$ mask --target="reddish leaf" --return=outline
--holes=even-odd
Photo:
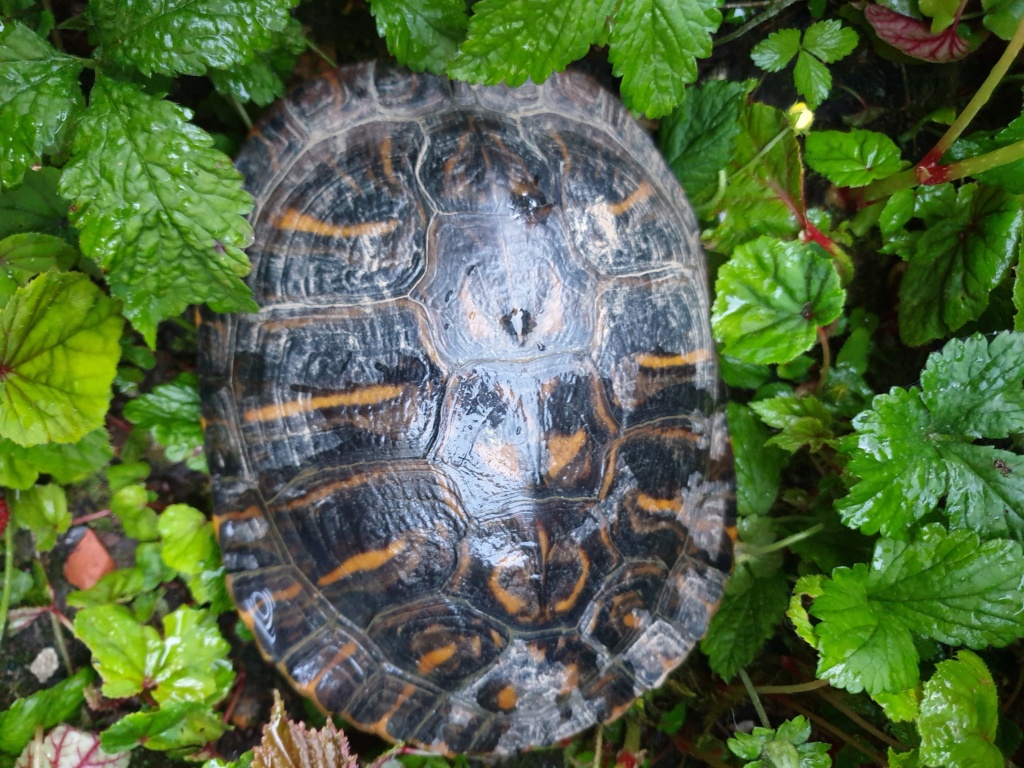
[[[868,5],[865,9],[865,16],[874,29],[879,38],[901,51],[914,58],[936,63],[944,63],[962,59],[972,51],[967,41],[957,35],[955,24],[938,34],[932,34],[929,23],[899,14],[881,5]]]
[[[0,495],[0,536],[4,533],[10,517],[9,509],[5,499]]]
[[[64,725],[60,725],[55,728],[40,742],[30,742],[16,762],[16,768],[127,768],[130,758],[129,752],[112,755],[102,750],[98,736]]]

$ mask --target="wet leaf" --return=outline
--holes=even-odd
[[[25,233],[9,236],[0,241],[0,307],[5,306],[18,288],[26,285],[31,278],[40,273],[53,269],[68,270],[78,258],[78,252],[64,240],[55,236],[37,233]]]
[[[15,755],[21,753],[33,738],[36,728],[49,729],[76,714],[84,701],[84,688],[94,680],[95,676],[91,669],[85,668],[68,678],[29,696],[17,699],[0,715],[0,750]]]
[[[331,720],[327,720],[323,728],[319,730],[308,729],[304,723],[295,723],[287,717],[279,694],[275,691],[275,700],[269,722],[264,726],[262,742],[253,750],[252,768],[358,768],[357,757],[351,753],[344,733],[336,728]]]
[[[164,751],[203,745],[218,739],[227,729],[220,716],[207,705],[196,702],[175,702],[154,711],[135,712],[121,718],[102,733],[101,742],[105,749],[113,751],[128,750],[140,745],[152,750]],[[131,753],[124,752],[125,757]]]
[[[113,455],[106,429],[98,429],[86,435],[76,443],[68,444],[48,443],[25,448],[9,440],[0,438],[0,486],[23,490],[30,488],[37,480],[40,474],[48,474],[59,484],[69,484],[78,482],[94,474],[109,462]]]
[[[157,442],[164,447],[167,458],[173,462],[184,461],[189,468],[198,471],[207,471],[205,456],[203,452],[203,432],[200,420],[200,408],[197,376],[186,372],[178,376],[174,381],[156,386],[151,393],[142,395],[124,406],[124,417],[140,428],[150,430]]]
[[[161,639],[154,628],[140,624],[126,607],[116,605],[103,605],[95,607],[82,609],[75,615],[74,626],[75,636],[87,645],[92,653],[93,665],[102,678],[102,691],[105,696],[116,699],[134,696],[151,687],[162,649]]]
[[[832,412],[817,398],[811,395],[800,397],[784,395],[778,397],[757,401],[751,404],[752,408],[765,423],[781,431],[769,439],[766,444],[794,452],[807,444],[813,453],[834,441]]]
[[[117,755],[110,754],[100,747],[98,738],[93,734],[64,725],[60,725],[44,737],[40,745],[30,742],[15,764],[15,768],[127,768],[131,757],[127,754]]]
[[[273,35],[273,44],[266,50],[257,52],[252,60],[225,70],[209,70],[208,75],[218,91],[244,101],[251,101],[261,106],[268,105],[285,94],[285,85],[283,80],[292,70],[298,57],[307,47],[300,22],[290,17],[286,27]]]
[[[57,193],[60,170],[43,166],[37,170],[31,170],[25,174],[22,184],[16,190],[0,191],[0,237],[28,233],[48,234],[62,237],[69,234],[67,218],[67,206]]]
[[[971,52],[970,44],[958,35],[955,27],[951,27],[937,34],[933,33],[927,23],[896,12],[882,5],[869,4],[865,9],[865,16],[879,38],[911,57],[935,63],[942,63],[954,61],[964,58]]]
[[[212,525],[202,513],[187,504],[172,504],[160,514],[158,526],[162,541],[162,559],[168,566],[183,574],[190,575],[198,575],[204,570],[215,568],[217,548]]]
[[[875,180],[885,178],[899,171],[902,165],[898,148],[893,141],[883,134],[871,131],[855,129],[848,132],[834,131],[814,131],[807,136],[805,146],[805,156],[807,164],[838,186],[853,187],[864,186]]]
[[[10,505],[12,524],[31,531],[34,537],[36,549],[41,552],[48,552],[55,546],[58,536],[67,531],[72,519],[67,507],[66,495],[62,487],[55,484],[34,485],[26,490],[16,490],[8,493],[7,498]]]
[[[737,510],[740,515],[765,514],[771,509],[779,490],[781,473],[786,461],[785,453],[766,446],[769,438],[768,432],[749,407],[731,401],[727,407],[727,418],[734,451],[737,482]]]
[[[371,0],[370,9],[376,20],[378,33],[387,40],[388,50],[402,65],[419,72],[426,70],[438,74],[443,74],[446,66],[454,57],[466,33],[468,22],[465,0]]]
[[[811,727],[804,716],[799,716],[784,722],[776,729],[755,727],[750,734],[739,732],[727,742],[728,749],[740,758],[750,761],[744,764],[744,768],[824,768],[830,768],[829,745],[817,742],[809,742]]]

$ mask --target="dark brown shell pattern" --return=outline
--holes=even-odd
[[[507,753],[554,742],[621,715],[641,692],[660,685],[705,632],[730,570],[734,496],[728,437],[720,410],[704,261],[693,212],[651,141],[616,99],[583,74],[557,75],[542,87],[472,87],[371,63],[341,69],[302,86],[258,124],[237,160],[255,200],[252,286],[261,309],[252,315],[206,315],[200,329],[202,390],[219,537],[234,599],[263,651],[302,693],[362,729],[444,753]]]

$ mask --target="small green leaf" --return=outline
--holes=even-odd
[[[220,716],[207,705],[195,702],[175,702],[154,711],[137,712],[123,716],[100,735],[103,749],[113,752],[128,750],[141,745],[151,750],[165,751],[198,746],[212,742],[219,738],[227,728]]]
[[[695,81],[697,76],[695,57],[705,58],[711,54],[711,36],[719,27],[722,17],[715,0],[622,0],[616,10],[609,41],[609,57],[613,64],[613,74],[622,78],[621,87],[623,100],[630,110],[644,113],[653,118],[666,115],[683,100],[685,86]]]
[[[0,187],[11,187],[20,184],[26,172],[58,138],[62,128],[77,117],[82,101],[78,80],[83,61],[60,52],[21,23],[0,20],[0,69],[4,73],[0,80]]]
[[[26,173],[22,184],[16,190],[0,191],[0,237],[29,233],[41,233],[64,237],[71,233],[67,221],[67,206],[57,193],[60,171],[54,168],[44,167]]]
[[[931,34],[937,34],[949,28],[957,14],[960,0],[920,0],[919,5],[920,12],[925,16],[932,19]]]
[[[797,397],[790,394],[752,403],[751,407],[765,423],[782,431],[767,441],[767,445],[777,446],[790,452],[794,452],[805,445],[809,446],[812,452],[818,451],[834,439],[832,414],[820,400],[813,396]]]
[[[855,129],[848,132],[834,131],[813,131],[807,136],[805,146],[805,157],[809,165],[836,185],[847,187],[862,187],[875,180],[887,177],[900,170],[901,164],[899,150],[893,141],[883,134],[871,131]]]
[[[127,67],[134,67],[147,76],[157,73],[167,75],[180,74],[203,75],[209,67],[227,69],[252,60],[256,52],[268,49],[274,42],[274,33],[283,30],[289,21],[289,8],[294,4],[293,0],[90,0],[87,13],[94,26],[98,48],[95,55],[98,59]]]
[[[458,50],[458,46],[466,35],[468,22],[465,0],[371,0],[370,9],[376,21],[378,33],[386,39],[389,52],[403,65],[415,71],[427,70],[441,75]]]
[[[163,619],[165,638],[157,667],[152,678],[156,685],[152,696],[163,705],[169,702],[201,702],[211,705],[225,698],[236,676],[227,657],[230,648],[219,632],[215,617],[209,612],[183,606]]]
[[[20,527],[31,531],[35,539],[36,549],[41,552],[50,551],[56,543],[57,537],[67,531],[71,522],[71,515],[68,509],[64,489],[57,484],[34,485],[26,490],[14,490],[7,494],[12,522]]]
[[[78,257],[78,252],[64,240],[55,236],[37,233],[25,233],[9,236],[0,241],[0,307],[5,306],[18,288],[24,286],[35,275],[52,269],[67,270],[74,264]]]
[[[156,514],[148,505],[150,501],[149,493],[143,484],[132,484],[118,489],[112,496],[110,506],[112,513],[117,517],[128,536],[140,541],[156,541],[159,537],[159,533]]]
[[[765,446],[769,436],[768,432],[748,407],[736,402],[730,402],[727,407],[727,418],[734,451],[737,482],[737,510],[740,515],[765,514],[771,509],[778,493],[782,469],[787,459],[784,452]]]
[[[120,350],[118,341],[122,324],[115,302],[110,301],[84,274],[48,272],[35,278],[25,287],[19,289],[0,313],[0,435],[22,446],[30,446],[45,442],[73,442],[101,426],[111,399],[111,387]]]
[[[554,72],[563,70],[572,61],[582,57],[599,38],[614,7],[613,0],[481,0],[473,5],[473,14],[468,23],[468,35],[447,70],[452,77],[478,83],[495,84],[503,81],[510,87],[520,86],[528,79],[541,84]]]
[[[139,623],[127,608],[119,605],[103,605],[79,610],[74,621],[74,634],[91,650],[94,666],[102,678],[102,691],[105,696],[116,699],[134,696],[152,687],[163,649],[163,645],[156,630]]]
[[[794,70],[794,82],[798,92],[803,96],[809,106],[813,109],[817,108],[827,96],[831,89],[832,77],[826,66],[813,56],[802,49],[797,57],[797,61]]]
[[[161,583],[174,577],[173,571],[165,571],[158,543],[144,542],[135,547],[135,566],[116,570],[105,575],[92,588],[71,592],[67,598],[68,604],[75,607],[86,608],[118,602],[122,603],[134,600],[143,594],[156,589]]]
[[[833,63],[846,57],[855,49],[859,39],[857,33],[852,29],[844,27],[838,19],[829,19],[813,23],[804,33],[802,43],[802,49],[825,63]]]
[[[81,249],[105,269],[113,296],[125,301],[125,315],[153,346],[158,321],[180,313],[191,303],[207,303],[216,311],[251,311],[257,307],[241,278],[251,267],[242,249],[250,243],[253,231],[242,217],[251,209],[251,198],[242,190],[241,177],[227,157],[212,148],[212,138],[186,121],[191,113],[169,102],[150,97],[133,84],[98,76],[91,94],[91,101],[74,138],[72,157],[61,178],[61,193],[77,204],[72,219],[81,231]]]
[[[984,26],[1005,41],[1009,41],[1012,37],[1024,15],[1024,0],[983,0],[982,4],[985,14],[982,22]]]
[[[789,28],[776,31],[751,49],[751,58],[758,67],[768,72],[778,72],[785,68],[800,51],[801,34],[798,29]]]
[[[884,693],[878,693],[872,696],[875,701],[882,709],[886,717],[894,722],[910,722],[916,720],[919,714],[920,690],[917,686],[903,691]]]
[[[173,462],[184,461],[189,468],[198,471],[206,471],[206,463],[203,451],[203,432],[200,422],[200,411],[198,383],[195,374],[180,374],[174,381],[159,385],[150,394],[142,395],[124,406],[124,416],[139,428],[150,430],[157,441],[164,447],[167,458]]]
[[[740,127],[738,121],[743,100],[747,90],[747,85],[718,79],[689,90],[683,103],[662,120],[659,132],[659,144],[662,153],[692,202],[698,206],[707,201],[717,192],[719,175],[731,158]]]
[[[970,651],[959,651],[957,659],[939,663],[932,678],[925,684],[918,722],[921,738],[920,757],[924,765],[954,768],[1003,768],[1006,761],[994,744],[999,716],[998,700],[992,676],[982,660]]]
[[[792,720],[783,722],[778,729],[755,727],[750,734],[739,732],[727,742],[728,748],[739,757],[748,761],[743,768],[830,768],[829,745],[818,742],[808,742],[811,731],[810,723],[801,715]]]
[[[267,50],[258,52],[252,60],[225,70],[209,70],[208,75],[218,91],[243,101],[251,101],[262,106],[268,105],[285,94],[285,85],[282,78],[291,72],[299,55],[307,48],[300,21],[290,17],[288,25],[274,36],[274,44]]]
[[[0,750],[17,756],[32,739],[37,727],[47,730],[75,715],[84,702],[84,690],[93,680],[95,676],[91,669],[85,668],[66,679],[27,697],[15,700],[0,716]]]
[[[763,237],[737,248],[732,257],[719,271],[712,320],[715,338],[722,343],[724,352],[753,363],[781,363],[792,359],[815,344],[817,328],[831,323],[840,315],[845,297],[832,261],[818,249],[795,242],[785,242]]]
[[[191,506],[184,504],[174,504],[169,506],[160,514],[158,526],[162,541],[162,559],[168,566],[185,575],[199,575],[203,570],[216,567],[215,560],[217,549],[212,526],[203,514]]]
[[[912,750],[908,752],[896,752],[890,747],[887,751],[887,763],[890,768],[921,768],[920,758],[918,750]]]
[[[6,439],[0,439],[0,486],[24,490],[32,486],[41,474],[48,474],[59,484],[71,484],[85,479],[98,471],[109,462],[113,455],[107,432],[103,429],[92,431],[75,444],[64,444],[50,443],[24,448]]]

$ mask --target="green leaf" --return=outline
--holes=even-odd
[[[737,482],[737,510],[740,515],[765,514],[771,509],[778,493],[781,475],[787,457],[780,451],[766,446],[769,436],[768,432],[748,407],[731,401],[727,407],[727,419],[735,457],[735,467]]]
[[[855,129],[848,132],[834,131],[814,131],[807,136],[805,146],[805,157],[809,165],[836,185],[847,187],[862,187],[877,179],[885,178],[900,170],[901,164],[899,150],[893,141],[883,134],[871,131]]]
[[[57,483],[68,484],[78,482],[96,473],[111,460],[113,453],[107,433],[104,429],[92,431],[75,444],[44,444],[25,448],[5,439],[0,439],[0,486],[24,490],[32,486],[41,474],[49,474]]]
[[[797,57],[797,61],[794,70],[794,82],[798,92],[804,97],[808,105],[813,109],[817,108],[824,100],[830,91],[832,83],[832,77],[826,66],[813,56],[802,49]]]
[[[143,484],[131,484],[118,489],[113,493],[110,504],[111,511],[119,520],[128,536],[141,541],[153,541],[159,538],[157,515],[148,505],[150,500],[149,493]]]
[[[805,445],[809,445],[811,452],[817,452],[834,439],[832,414],[819,399],[811,395],[800,397],[790,394],[752,403],[751,407],[766,424],[782,431],[767,441],[767,445],[777,446],[790,452],[794,452]]]
[[[544,82],[553,72],[563,70],[572,61],[582,57],[599,38],[614,7],[612,0],[481,0],[473,5],[473,14],[468,23],[468,34],[448,68],[449,76],[478,83],[494,84],[504,81],[509,87],[517,87],[529,79],[537,83]]]
[[[127,602],[135,599],[142,594],[156,589],[163,581],[172,579],[174,575],[173,571],[165,571],[158,543],[144,542],[135,547],[135,566],[116,570],[105,575],[92,588],[71,592],[67,598],[68,604],[75,607],[86,608],[118,602]]]
[[[62,236],[70,234],[67,219],[67,205],[56,192],[61,171],[53,168],[43,167],[26,173],[23,182],[16,190],[0,191],[0,237],[32,232]]]
[[[944,461],[948,475],[948,493],[945,510],[952,526],[976,531],[985,537],[1010,536],[1019,541],[1024,541],[1024,457],[988,446],[979,446],[952,442],[938,445],[938,450]]]
[[[889,693],[878,693],[871,697],[882,709],[886,717],[894,722],[910,722],[916,720],[919,714],[920,689],[916,687],[901,691]]]
[[[932,19],[931,34],[937,34],[949,28],[956,16],[959,4],[959,0],[920,0],[919,5],[920,12],[925,16]]]
[[[918,722],[921,738],[920,757],[924,765],[954,768],[1003,768],[1006,761],[994,744],[999,716],[998,700],[992,676],[983,661],[969,650],[957,653],[957,659],[938,663],[934,676],[925,684]]]
[[[781,363],[792,359],[815,344],[817,328],[831,323],[840,315],[845,297],[832,261],[815,247],[763,237],[737,248],[732,257],[719,271],[712,320],[715,338],[722,343],[724,352],[753,363]]]
[[[800,30],[790,28],[776,31],[751,49],[751,58],[758,67],[768,72],[778,72],[785,68],[797,54],[800,50],[801,36]]]
[[[293,0],[90,0],[87,13],[94,26],[98,48],[94,54],[98,59],[127,67],[134,67],[147,76],[157,73],[167,75],[180,74],[203,75],[209,67],[227,69],[252,60],[256,52],[268,49],[274,42],[274,33],[283,30],[289,21],[289,8],[294,4]]]
[[[164,751],[197,746],[213,742],[221,736],[227,728],[220,716],[207,705],[195,702],[178,702],[162,707],[157,711],[137,712],[124,716],[108,728],[101,736],[101,743],[104,749],[113,752],[128,750],[141,745],[151,750]]]
[[[198,382],[195,374],[180,374],[173,382],[159,385],[149,394],[143,395],[124,405],[124,416],[139,428],[150,430],[157,442],[164,447],[167,458],[173,462],[184,461],[189,468],[198,471],[207,471],[203,448],[203,432],[200,420]]]
[[[951,185],[941,185],[927,196],[918,196],[913,215],[923,221],[924,227],[918,231],[898,233],[891,245],[909,264],[900,287],[900,334],[906,344],[915,346],[953,333],[967,322],[978,318],[987,306],[990,292],[1002,279],[1018,254],[1022,216],[1022,201],[997,189],[965,184],[958,189],[954,199]]]
[[[73,144],[73,156],[61,179],[61,192],[78,206],[71,218],[81,231],[81,249],[106,270],[112,294],[125,302],[125,314],[153,347],[157,322],[182,312],[189,303],[208,303],[216,312],[249,311],[257,308],[241,278],[251,268],[242,249],[251,242],[252,230],[242,216],[251,209],[251,200],[241,187],[241,177],[226,156],[213,149],[211,137],[187,122],[191,113],[173,104],[148,96],[134,85],[98,76]]]
[[[152,678],[156,685],[153,696],[162,705],[168,702],[201,702],[211,705],[225,698],[236,676],[227,657],[230,648],[219,632],[215,617],[209,612],[183,606],[163,619],[165,638],[157,667]]]
[[[739,757],[748,761],[743,768],[830,768],[829,745],[818,742],[808,742],[812,728],[806,718],[798,716],[794,719],[781,723],[778,729],[755,727],[750,734],[739,732],[727,741],[728,748]]]
[[[890,768],[920,768],[921,764],[918,750],[912,750],[908,752],[896,752],[890,747],[887,751],[887,763]]]
[[[859,39],[857,33],[852,29],[844,27],[838,19],[829,19],[813,23],[804,33],[802,43],[802,49],[825,63],[833,63],[846,57],[855,49]]]
[[[718,79],[689,90],[683,103],[662,120],[659,131],[659,145],[662,153],[692,202],[699,207],[700,203],[708,201],[717,192],[720,173],[730,161],[740,127],[738,121],[747,85]]]
[[[68,270],[78,258],[78,252],[64,240],[55,236],[37,233],[25,233],[9,236],[0,241],[0,307],[5,306],[18,288],[27,284],[30,279],[39,273],[53,269]]]
[[[930,355],[921,376],[922,398],[930,410],[937,429],[950,434],[966,434],[974,437],[1003,438],[1024,429],[1024,334],[1002,333],[989,340],[979,334],[963,340],[952,340],[944,346],[940,353]]]
[[[151,627],[140,624],[126,607],[118,605],[103,605],[79,610],[74,621],[74,634],[92,651],[93,665],[102,678],[102,693],[109,698],[125,698],[136,695],[151,687],[164,648],[157,631]]]
[[[609,57],[613,64],[613,74],[622,78],[621,89],[623,100],[630,110],[644,113],[653,118],[666,115],[683,100],[685,86],[697,79],[695,57],[705,58],[711,54],[711,36],[719,27],[722,17],[715,0],[622,0],[616,12],[609,39]]]
[[[218,91],[243,101],[251,101],[262,106],[268,105],[285,94],[285,85],[282,78],[291,72],[299,55],[306,49],[306,41],[303,35],[301,23],[290,17],[289,21],[282,31],[275,33],[273,46],[265,51],[258,52],[252,60],[225,70],[210,70],[208,75]]]
[[[24,698],[16,699],[0,716],[0,750],[17,756],[33,738],[37,727],[47,730],[75,715],[84,702],[84,690],[93,680],[95,676],[91,669],[85,668],[66,679]]]
[[[415,71],[427,70],[437,74],[443,74],[446,66],[454,57],[462,40],[466,35],[468,21],[465,0],[371,0],[370,9],[376,20],[378,34],[386,39],[389,52],[403,65]]]
[[[204,570],[216,567],[216,557],[217,549],[212,525],[201,512],[186,504],[174,504],[169,506],[161,513],[158,524],[163,546],[162,557],[166,565],[183,574],[197,576]]]
[[[68,531],[72,518],[67,506],[66,496],[63,487],[55,484],[35,485],[27,490],[14,490],[7,494],[12,522],[17,526],[31,531],[35,539],[36,549],[41,552],[48,552],[55,546],[58,536]]]
[[[0,80],[0,187],[18,186],[31,165],[39,161],[43,153],[56,142],[62,129],[76,118],[83,102],[78,82],[83,61],[58,51],[21,23],[0,20],[0,69],[4,73]]]
[[[982,22],[984,26],[1005,41],[1009,41],[1012,37],[1024,15],[1024,0],[983,0],[982,4],[985,14]]]
[[[120,350],[118,341],[122,324],[116,304],[103,295],[84,274],[48,272],[36,277],[25,287],[19,289],[0,313],[0,435],[24,447],[46,442],[73,442],[101,426],[111,399],[111,387]]]
[[[878,541],[870,568],[866,565],[836,569],[831,578],[821,582],[822,594],[816,598],[810,612],[821,621],[814,629],[820,654],[818,674],[835,685],[856,692],[866,690],[872,694],[901,691],[915,686],[918,678],[918,655],[911,632],[947,644],[982,648],[988,645],[1003,646],[1024,635],[1024,596],[1018,586],[1024,563],[1020,545],[1003,539],[981,543],[975,533],[959,529],[948,534],[938,524],[925,527],[913,544],[886,539]]]

